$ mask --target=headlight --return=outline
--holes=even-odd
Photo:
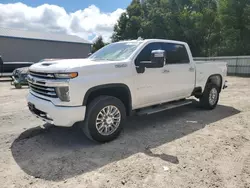
[[[55,76],[55,78],[64,79],[72,79],[77,77],[78,75],[78,73],[77,72],[73,72],[71,73],[60,73],[54,74]]]
[[[56,90],[56,92],[61,101],[69,102],[70,101],[69,92],[69,87],[57,87]]]

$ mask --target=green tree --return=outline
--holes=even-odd
[[[97,51],[103,47],[105,46],[105,42],[104,44],[102,36],[99,36],[95,41],[92,46],[92,53],[96,52]]]
[[[114,34],[112,38],[113,41],[128,39],[135,39],[140,36],[143,38],[155,38],[179,40],[185,41],[189,43],[194,54],[197,55],[206,55],[211,52],[205,49],[209,46],[213,46],[210,42],[210,38],[213,38],[212,32],[217,28],[216,17],[216,0],[146,0],[142,6],[138,1],[134,0],[127,9],[127,12],[122,15],[114,29]]]
[[[143,22],[143,12],[142,7],[139,0],[133,0],[129,7],[128,7],[126,12],[121,15],[118,21],[118,22],[114,27],[114,32],[111,38],[113,42],[120,41],[120,40],[133,39],[137,38],[140,36],[138,34],[141,27],[141,23]]]
[[[122,13],[119,19],[117,24],[115,24],[114,28],[114,32],[111,38],[113,42],[114,42],[126,39],[127,38],[126,34],[127,35],[126,29],[128,20],[129,20],[127,16],[127,13]]]
[[[194,56],[206,56],[229,55],[245,55],[250,53],[250,0],[147,0],[142,4],[140,4],[139,0],[133,0],[131,4],[128,7],[126,12],[122,14],[114,28],[114,33],[112,37],[112,42],[116,41],[130,39],[136,39],[140,36],[145,39],[152,38],[157,38],[186,41],[190,46]]]
[[[250,51],[250,1],[248,0],[220,0],[219,3],[219,17],[221,24],[221,37],[220,46],[221,46],[219,54],[222,55],[249,55]]]

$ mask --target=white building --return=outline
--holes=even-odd
[[[41,60],[41,59],[52,58],[66,59],[73,58],[86,58],[91,51],[91,44],[90,42],[76,36],[69,35],[63,34],[57,34],[40,32],[36,32],[25,30],[14,29],[4,28],[0,28],[0,54],[5,62],[37,62]]]

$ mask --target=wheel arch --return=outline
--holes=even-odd
[[[83,106],[87,106],[93,99],[99,96],[104,95],[113,96],[121,100],[125,106],[127,115],[131,115],[132,109],[132,101],[131,92],[129,88],[126,84],[118,83],[114,83],[116,84],[107,84],[95,86],[89,89],[88,90],[85,94],[83,101]]]
[[[210,75],[207,80],[206,84],[203,90],[203,92],[207,84],[212,83],[216,84],[219,88],[219,92],[221,92],[222,84],[223,80],[222,75],[218,74],[212,74],[214,75]]]

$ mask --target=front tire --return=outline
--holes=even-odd
[[[215,84],[207,84],[207,85],[200,99],[200,103],[201,107],[203,107],[205,109],[211,110],[215,108],[216,107],[219,100],[219,92],[220,94],[218,86]]]
[[[126,112],[124,104],[117,98],[110,96],[100,96],[92,101],[87,107],[86,118],[84,123],[82,126],[82,128],[86,136],[90,139],[95,141],[104,143],[107,142],[111,141],[118,137],[122,129],[122,126],[126,118]]]
[[[21,84],[15,83],[14,85],[16,89],[21,89],[22,88]]]

